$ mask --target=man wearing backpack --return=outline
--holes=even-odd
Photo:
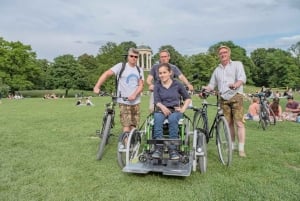
[[[143,69],[137,66],[137,61],[139,54],[138,50],[134,48],[129,48],[127,58],[127,63],[119,63],[115,65],[111,68],[103,73],[99,78],[93,89],[94,93],[99,94],[101,89],[102,84],[111,76],[116,76],[116,87],[117,103],[119,103],[120,113],[120,118],[121,124],[123,128],[123,133],[128,133],[134,128],[138,127],[140,116],[140,105],[141,99],[140,95],[143,89],[144,81],[144,76]]]

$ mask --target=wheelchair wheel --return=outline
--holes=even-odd
[[[207,169],[207,143],[205,134],[203,132],[199,132],[197,138],[197,147],[196,152],[198,152],[197,161],[198,166],[201,173],[205,173]]]
[[[232,158],[232,143],[231,139],[230,130],[227,122],[224,116],[221,116],[217,123],[216,128],[216,136],[217,146],[219,157],[220,160],[222,164],[228,166],[231,164]]]
[[[193,130],[200,129],[201,129],[204,134],[205,134],[207,142],[208,144],[209,138],[208,123],[207,116],[201,112],[203,111],[201,110],[199,110],[194,113],[193,122]]]
[[[133,129],[129,134],[127,133],[126,132],[127,136],[123,136],[125,135],[123,134],[119,137],[118,148],[117,155],[118,165],[119,165],[121,169],[131,162],[136,161],[134,160],[138,161],[138,156],[140,151],[141,141],[141,137],[140,133],[137,129]],[[123,147],[125,148],[120,148],[120,147],[124,142],[124,138],[127,137],[127,141],[125,146]]]
[[[184,126],[184,135],[182,139],[184,139],[184,144],[186,147],[190,147],[192,144],[192,140],[193,128],[192,128],[193,126],[191,120],[186,116],[185,115]]]

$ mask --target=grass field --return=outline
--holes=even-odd
[[[157,173],[152,173],[145,175],[128,174],[121,171],[116,162],[116,151],[117,137],[120,132],[119,123],[113,131],[115,135],[105,151],[102,161],[95,161],[99,138],[95,137],[95,132],[98,128],[105,104],[109,97],[98,97],[91,100],[95,103],[95,107],[75,107],[75,99],[42,100],[42,99],[2,100],[0,107],[0,154],[0,201],[41,200],[57,201],[112,200],[144,201],[151,200],[193,201],[200,200],[270,200],[274,201],[289,200],[299,200],[300,194],[300,124],[292,122],[281,122],[265,131],[257,127],[257,122],[246,122],[247,134],[246,148],[247,158],[239,158],[236,151],[234,153],[232,166],[228,168],[222,166],[218,161],[216,147],[212,140],[208,145],[208,166],[207,173],[193,172],[189,178],[163,176]],[[147,114],[148,102],[147,97],[143,97],[142,108],[142,120]],[[200,102],[195,98],[194,105]],[[119,122],[118,116],[116,122]]]

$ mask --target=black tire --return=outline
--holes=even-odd
[[[263,130],[267,130],[266,129],[270,121],[269,119],[269,115],[267,109],[265,107],[261,107],[261,110],[259,114],[260,120],[260,124]]]
[[[203,114],[201,110],[199,110],[194,113],[193,122],[193,130],[200,130],[205,134],[207,142],[208,144],[209,138],[208,123],[207,116]]]
[[[122,168],[128,163],[135,162],[133,161],[137,162],[138,160],[138,156],[141,152],[141,139],[140,132],[136,129],[132,129],[130,133],[128,135],[128,133],[122,134],[119,138],[118,148],[117,153],[117,158],[119,167]],[[126,146],[125,144],[125,149],[120,149],[119,147],[119,143],[123,143],[124,135],[126,135],[127,134],[128,138]]]
[[[97,160],[101,160],[102,158],[105,146],[108,142],[108,140],[110,133],[112,117],[111,114],[108,114],[106,118],[106,120],[104,128],[102,135],[101,133],[102,139],[100,141],[96,158]]]
[[[197,161],[198,167],[201,173],[205,173],[207,170],[207,143],[206,136],[201,132],[198,133],[197,142],[197,148],[202,148],[201,149],[201,152],[203,152],[203,155],[197,156]],[[195,150],[198,151],[197,149]]]
[[[230,130],[227,121],[224,116],[221,116],[216,126],[216,134],[217,146],[219,157],[220,160],[222,164],[228,166],[231,164],[232,160],[232,143],[231,139]]]

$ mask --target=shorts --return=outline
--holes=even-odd
[[[231,99],[227,100],[221,99],[221,107],[223,110],[224,115],[228,122],[232,122],[231,121],[233,118],[235,122],[239,121],[244,122],[244,114],[243,99],[243,95],[241,94],[235,94]]]
[[[133,126],[137,128],[139,123],[140,117],[140,104],[132,105],[128,105],[119,103],[120,113],[120,121],[122,126],[124,127],[128,127]]]

